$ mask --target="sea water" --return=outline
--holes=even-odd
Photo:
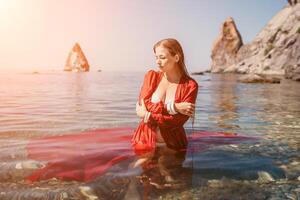
[[[32,161],[28,163],[26,146],[32,138],[54,135],[61,135],[102,128],[136,127],[139,121],[135,113],[135,106],[141,86],[145,72],[105,72],[73,73],[55,72],[34,74],[28,73],[0,73],[0,199],[130,199],[134,198],[139,199],[145,198],[156,199],[233,199],[290,198],[299,196],[300,189],[300,83],[283,79],[280,84],[245,84],[237,81],[239,75],[227,74],[207,74],[200,76],[191,76],[198,82],[199,87],[194,125],[189,120],[185,127],[190,136],[196,131],[228,132],[234,134],[256,138],[253,142],[224,142],[224,138],[209,138],[210,142],[201,141],[189,145],[190,150],[195,146],[206,147],[198,151],[188,151],[184,159],[175,161],[170,158],[162,157],[162,163],[175,163],[174,166],[166,166],[172,176],[171,182],[164,176],[160,165],[147,171],[140,167],[128,169],[133,160],[126,160],[112,167],[107,173],[88,183],[72,181],[61,181],[54,179],[42,181],[31,184],[24,182],[26,163],[28,168],[38,167]]]

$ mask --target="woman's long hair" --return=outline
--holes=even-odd
[[[167,49],[172,56],[175,56],[176,54],[179,56],[179,60],[178,65],[180,70],[182,74],[185,78],[192,79],[189,74],[186,67],[185,62],[184,53],[182,47],[179,42],[175,39],[171,38],[167,38],[159,41],[153,46],[153,50],[155,54],[155,50],[158,46],[162,46]],[[195,114],[194,112],[194,115],[190,118],[192,118],[192,129],[194,128]]]
[[[162,46],[167,49],[168,49],[169,53],[173,56],[174,56],[177,54],[179,57],[178,66],[183,76],[187,78],[191,78],[187,70],[185,63],[184,53],[182,48],[179,42],[175,39],[171,38],[167,38],[159,41],[153,46],[153,50],[155,54],[155,50],[158,46]]]

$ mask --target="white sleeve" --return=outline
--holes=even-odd
[[[167,103],[167,110],[170,115],[174,115],[178,113],[175,111],[174,105],[174,101],[171,101]]]
[[[147,123],[151,114],[151,113],[147,111],[144,117],[144,123]]]

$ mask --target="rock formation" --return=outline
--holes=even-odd
[[[77,43],[75,43],[75,44],[68,56],[65,67],[64,66],[64,71],[82,72],[85,72],[89,71],[89,67],[90,67],[86,58],[79,44]]]
[[[298,65],[288,65],[285,69],[285,78],[290,79],[297,81],[300,81],[300,64],[296,64]]]
[[[230,17],[226,19],[226,20],[222,25],[220,29],[220,34],[214,43],[212,50],[211,59],[212,57],[212,66],[211,71],[214,72],[222,72],[226,67],[231,65],[235,63],[236,55],[243,43],[239,32],[237,29],[234,20]]]
[[[281,81],[281,79],[277,77],[272,76],[268,76],[255,74],[246,74],[248,75],[244,75],[240,77],[239,77],[238,81],[244,83],[280,83]]]
[[[263,74],[267,75],[271,74],[282,75],[289,73],[284,77],[290,78],[294,80],[298,80],[300,68],[300,3],[296,0],[292,0],[292,5],[287,5],[276,15],[269,22],[255,38],[252,42],[241,46],[238,50],[235,57],[226,62],[225,68],[218,60],[227,59],[229,56],[222,56],[217,58],[212,56],[213,59],[211,68],[213,72],[231,72],[242,73]],[[217,52],[225,51],[224,48]],[[213,69],[223,69],[218,71]],[[229,63],[233,63],[229,67]],[[211,54],[214,55],[214,50]],[[297,75],[297,78],[293,75]]]
[[[295,4],[299,3],[299,0],[288,0],[288,3],[292,6],[297,5]]]

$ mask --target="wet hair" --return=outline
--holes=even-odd
[[[190,77],[185,64],[185,60],[183,50],[179,42],[175,39],[171,38],[167,38],[159,41],[153,46],[153,50],[155,54],[155,49],[160,46],[164,47],[164,48],[168,49],[169,53],[173,56],[174,56],[177,54],[179,56],[179,60],[178,65],[181,72],[184,77],[189,78],[191,78]]]
[[[177,54],[179,56],[179,60],[178,65],[183,76],[188,79],[192,79],[189,74],[186,67],[185,62],[184,55],[182,47],[179,42],[175,39],[171,38],[166,38],[168,39],[163,39],[157,42],[153,47],[153,50],[155,54],[155,49],[160,46],[164,47],[164,48],[168,49],[169,53],[173,56],[174,56]],[[192,118],[192,129],[194,129],[195,113],[194,114],[191,118]]]

